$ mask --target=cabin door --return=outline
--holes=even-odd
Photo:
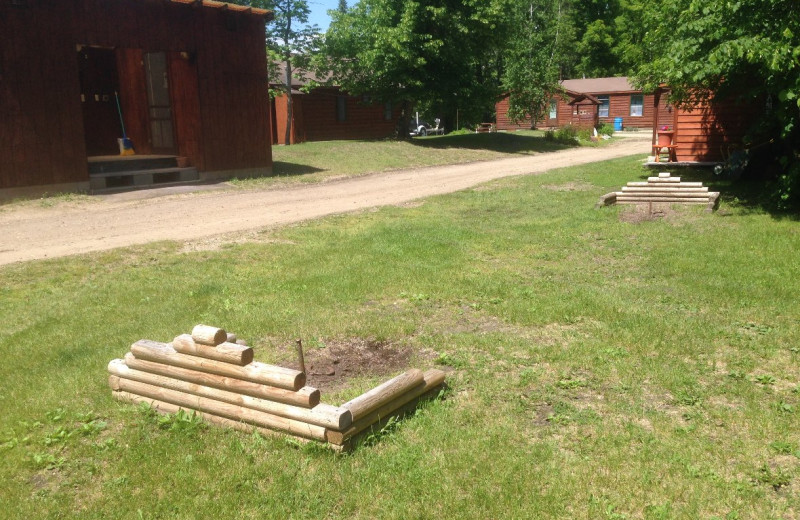
[[[169,79],[166,54],[162,52],[145,53],[144,59],[147,86],[148,112],[152,149],[154,153],[169,154],[175,154],[176,150],[171,103],[170,102]]]
[[[84,133],[87,155],[91,156],[106,155],[119,155],[118,138],[123,137],[116,102],[115,94],[119,89],[119,84],[115,53],[113,49],[82,46],[78,52],[79,74]]]

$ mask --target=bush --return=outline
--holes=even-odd
[[[608,123],[604,123],[600,125],[597,127],[598,135],[604,135],[613,136],[614,132],[614,127],[612,124]]]
[[[579,140],[587,141],[591,140],[591,138],[593,135],[593,130],[591,129],[586,128],[582,128],[577,131],[577,136]]]
[[[577,131],[574,127],[570,126],[566,126],[561,128],[556,131],[554,137],[556,141],[564,143],[573,144],[577,137]]]

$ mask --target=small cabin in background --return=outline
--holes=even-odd
[[[265,24],[273,14],[269,11],[208,0],[0,0],[0,155],[0,198],[55,192],[144,185],[202,179],[270,174],[272,167],[265,41]],[[137,155],[122,157],[118,139],[123,136],[119,112]]]
[[[630,84],[627,77],[612,77],[608,78],[573,79],[560,81],[565,93],[553,96],[549,102],[545,117],[534,125],[530,120],[514,123],[508,117],[508,95],[496,103],[496,113],[497,129],[504,130],[528,129],[534,126],[541,128],[557,128],[569,125],[588,126],[595,126],[605,123],[625,128],[652,129],[656,109],[666,110],[666,106],[656,105],[653,94],[645,94]]]
[[[717,100],[713,99],[689,108],[672,107],[668,102],[670,88],[664,87],[657,90],[654,95],[652,110],[656,117],[653,121],[654,143],[654,152],[657,145],[672,147],[670,161],[697,163],[715,163],[725,161],[733,151],[744,148],[743,138],[758,116],[760,108],[757,104],[743,104],[728,100]],[[660,107],[670,107],[665,111]]]
[[[303,78],[292,77],[292,124],[290,144],[313,141],[363,139],[380,139],[389,137],[394,134],[400,111],[399,104],[374,102],[369,96],[352,96],[337,86],[318,86],[305,91],[309,85],[324,83],[327,78],[319,78],[313,74],[304,72]],[[286,144],[286,131],[288,96],[284,93],[276,96],[272,101],[272,126],[273,144]],[[284,88],[285,74],[283,64],[276,65],[280,71],[279,82],[269,84],[272,89],[279,92]]]

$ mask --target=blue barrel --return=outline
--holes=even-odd
[[[621,117],[616,117],[614,120],[614,131],[622,131],[623,129],[623,118]]]

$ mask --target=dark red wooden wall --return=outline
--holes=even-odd
[[[220,171],[271,167],[271,151],[263,16],[229,10],[156,0],[28,0],[17,5],[10,0],[0,1],[0,189],[51,184],[87,182],[88,176],[76,48],[77,44],[115,48],[126,129],[139,150],[147,152],[146,101],[138,81],[143,87],[142,52],[167,52],[171,92],[179,154],[190,156],[201,170]]]
[[[393,135],[400,111],[398,105],[393,106],[391,119],[385,119],[384,103],[373,103],[362,97],[349,96],[342,94],[338,88],[317,88],[307,94],[293,95],[293,142],[359,139],[380,139]],[[277,131],[273,139],[275,144],[285,144],[286,106],[285,95],[275,98],[275,124]],[[337,120],[337,98],[344,96],[346,117],[344,121]]]
[[[643,95],[643,116],[630,116],[631,93],[590,93],[595,96],[607,95],[609,99],[609,117],[598,117],[598,124],[607,123],[613,125],[615,117],[623,117],[623,126],[627,128],[651,128],[654,121],[654,109],[653,94]],[[557,109],[557,118],[553,119],[547,118],[537,122],[537,127],[561,127],[578,121],[577,115],[573,116],[573,106],[569,105],[571,98],[567,96],[558,100]],[[497,128],[501,130],[512,130],[530,128],[530,122],[526,121],[518,124],[511,122],[508,117],[508,98],[506,96],[495,104]],[[549,115],[549,104],[544,115]]]

